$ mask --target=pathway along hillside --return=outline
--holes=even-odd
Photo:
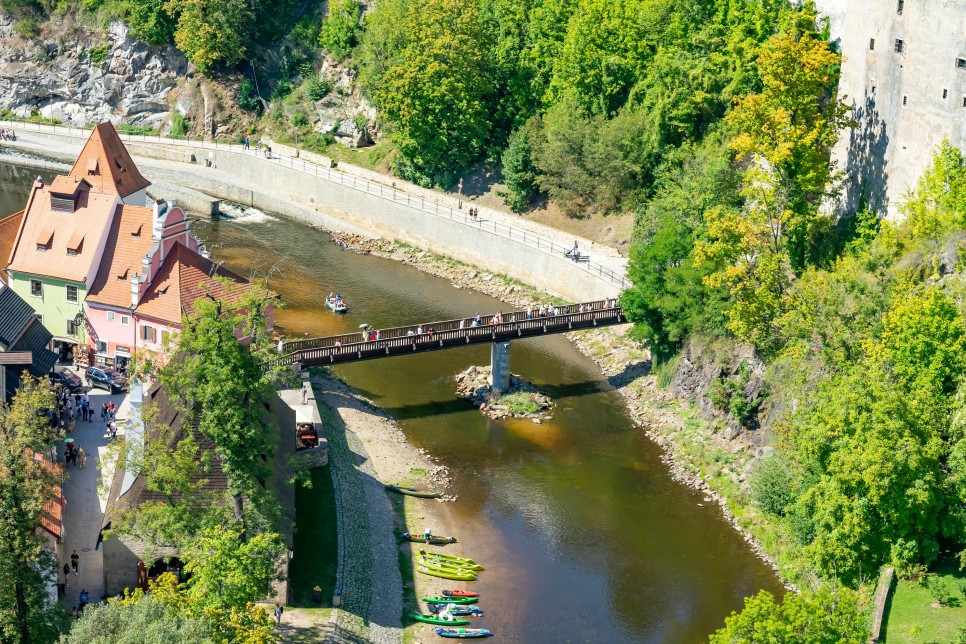
[[[257,206],[334,230],[361,229],[439,251],[533,283],[574,300],[610,298],[626,287],[626,262],[615,250],[586,240],[578,240],[583,250],[582,260],[576,263],[563,256],[575,241],[569,234],[495,210],[481,209],[480,217],[472,217],[450,204],[451,197],[433,192],[429,199],[420,188],[354,167],[356,173],[367,173],[365,178],[277,154],[269,158],[237,145],[122,135],[144,176],[174,183],[219,197]],[[5,122],[17,130],[17,140],[0,146],[72,160],[89,132],[70,128]]]

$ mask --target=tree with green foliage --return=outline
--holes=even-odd
[[[54,397],[46,380],[36,381],[25,373],[22,385],[9,405],[0,405],[0,546],[0,583],[5,590],[0,596],[0,641],[28,643],[49,642],[56,634],[60,613],[58,606],[50,600],[46,586],[57,578],[57,562],[53,552],[45,547],[45,540],[41,534],[41,520],[45,504],[52,499],[61,479],[46,458],[55,448],[59,433],[50,427],[46,412],[54,407]]]
[[[488,107],[493,85],[486,54],[486,35],[481,27],[478,3],[472,0],[428,0],[409,11],[409,0],[388,0],[377,5],[370,20],[372,30],[382,34],[381,40],[370,41],[368,78],[374,100],[385,118],[393,124],[391,136],[408,162],[413,178],[441,179],[451,169],[463,167],[482,153],[488,144],[491,123]]]
[[[360,24],[361,12],[361,5],[355,0],[332,0],[329,4],[328,15],[322,22],[318,39],[319,44],[323,50],[339,60],[343,60],[348,56],[355,45]]]
[[[514,212],[522,212],[529,206],[537,191],[536,184],[536,169],[533,164],[531,140],[534,127],[525,127],[517,130],[510,136],[507,147],[502,156],[503,178],[507,188],[504,197],[505,202]]]
[[[795,499],[794,478],[786,463],[780,455],[774,454],[760,461],[754,471],[750,483],[750,491],[753,502],[764,511],[779,516],[784,515],[787,509]]]
[[[246,540],[240,531],[221,526],[208,528],[183,554],[186,561],[185,569],[190,575],[187,593],[188,597],[206,606],[224,610],[261,600],[272,593],[272,583],[279,579],[278,562],[286,553],[285,545],[278,533],[261,533]]]
[[[279,641],[274,622],[266,610],[252,603],[226,608],[190,594],[171,573],[164,573],[158,579],[150,581],[150,593],[137,589],[119,599],[111,599],[105,604],[93,604],[85,608],[83,615],[60,640],[64,644],[226,644],[232,642],[243,642],[247,644],[272,644]]]
[[[245,57],[255,18],[255,13],[251,0],[168,0],[167,9],[170,14],[178,16],[174,39],[178,47],[193,64],[204,74],[221,67],[232,66]]]
[[[125,23],[130,26],[131,34],[136,38],[156,46],[164,46],[173,41],[178,21],[178,11],[172,12],[172,6],[168,0],[126,0],[123,5],[126,13]]]
[[[783,644],[793,642],[797,644],[864,644],[869,638],[868,618],[858,604],[857,593],[837,585],[833,587],[824,586],[814,593],[788,593],[779,605],[771,593],[763,591],[754,596],[746,598],[744,609],[739,613],[734,613],[726,619],[725,626],[710,637],[711,644]]]

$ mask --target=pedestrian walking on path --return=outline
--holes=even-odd
[[[303,382],[301,393],[301,404],[303,405],[307,404],[308,388],[308,382]]]
[[[280,603],[276,603],[275,606],[274,614],[276,621],[276,629],[280,625],[280,621],[283,613],[283,608]]]
[[[75,575],[79,575],[79,556],[76,549],[71,553],[70,559],[71,567]]]
[[[78,452],[79,466],[80,469],[84,469],[86,462],[86,454],[82,447],[78,448]]]

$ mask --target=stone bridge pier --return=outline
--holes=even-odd
[[[511,343],[508,341],[496,342],[491,344],[491,394],[494,398],[498,398],[509,388],[510,382],[510,347]]]

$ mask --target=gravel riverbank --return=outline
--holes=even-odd
[[[400,544],[397,535],[405,531],[420,532],[428,525],[438,534],[454,534],[453,527],[444,503],[434,500],[418,500],[418,506],[391,503],[384,487],[386,483],[415,484],[444,494],[449,481],[446,468],[436,464],[422,451],[410,445],[397,425],[380,410],[341,382],[313,372],[312,383],[324,422],[330,450],[330,465],[336,492],[336,507],[339,536],[339,562],[336,585],[342,590],[342,608],[333,611],[334,642],[356,642],[397,643],[402,641],[401,615],[415,606],[404,606],[404,585],[400,559],[409,563],[410,543]],[[418,575],[412,591],[417,595],[437,585]],[[407,511],[404,517],[394,510],[398,507],[418,507],[418,511]],[[460,553],[449,545],[447,552]]]

